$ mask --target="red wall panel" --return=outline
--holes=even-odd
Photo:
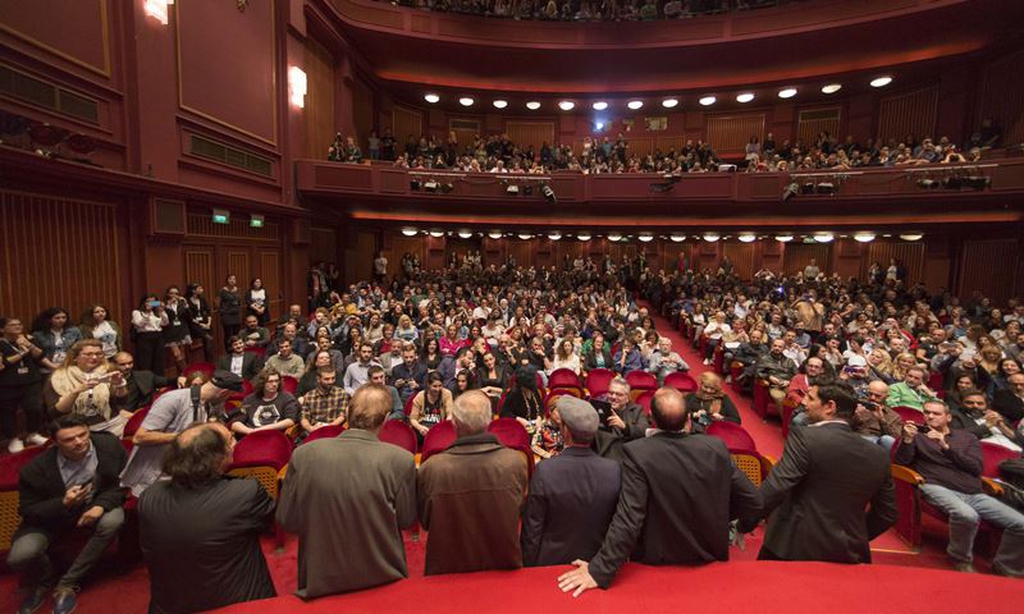
[[[28,2],[0,2],[0,30],[11,35],[37,49],[44,51],[59,62],[63,61],[108,78],[111,74],[111,49],[110,14],[107,0],[77,0],[70,2],[63,0],[32,0]]]
[[[882,143],[894,138],[898,143],[908,134],[913,135],[919,139],[929,135],[937,140],[939,135],[934,134],[937,118],[938,90],[937,86],[901,94],[882,99],[879,108],[877,137]]]

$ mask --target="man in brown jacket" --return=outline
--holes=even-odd
[[[428,533],[425,574],[432,574],[518,568],[523,565],[518,532],[520,515],[528,481],[527,459],[521,452],[505,448],[486,429],[491,420],[491,402],[481,391],[471,391],[463,394],[454,403],[453,418],[458,438],[447,450],[432,457],[420,467],[418,479],[418,505],[420,521]]]

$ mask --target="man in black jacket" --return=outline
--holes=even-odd
[[[755,526],[762,514],[762,498],[760,492],[734,464],[723,442],[715,437],[689,434],[689,418],[681,392],[663,387],[656,393],[651,405],[652,416],[659,432],[624,445],[622,488],[618,506],[600,551],[589,563],[582,560],[573,561],[576,569],[559,576],[559,587],[565,592],[573,591],[573,597],[593,587],[607,588],[625,559],[652,565],[695,564],[728,560],[730,519],[738,518],[740,531],[747,532]]]
[[[790,430],[782,458],[761,487],[766,513],[771,513],[759,558],[771,560],[815,560],[845,563],[869,563],[871,559],[869,542],[892,526],[898,516],[888,454],[885,449],[866,440],[853,431],[848,421],[853,415],[857,402],[854,392],[848,384],[835,382],[810,387],[804,401],[810,424]]]
[[[80,582],[96,564],[124,523],[124,490],[119,485],[119,475],[126,462],[126,453],[120,441],[105,433],[90,433],[88,423],[79,415],[69,414],[57,419],[52,429],[55,446],[39,455],[20,471],[19,486],[21,524],[15,534],[7,560],[9,567],[21,574],[27,592],[19,612],[34,612],[44,604],[47,590],[53,580],[51,566],[47,551],[51,544],[64,538],[76,528],[92,530],[93,534],[68,570],[56,585],[54,612],[65,614],[75,609]]]
[[[113,361],[116,367],[121,373],[128,388],[127,394],[123,397],[118,399],[118,409],[134,411],[151,404],[156,390],[174,385],[174,380],[156,374],[151,371],[139,370],[134,370],[134,358],[130,353],[122,351],[115,355]]]
[[[618,501],[621,481],[621,465],[613,460],[599,457],[590,448],[595,432],[599,426],[598,414],[590,403],[568,395],[559,398],[556,407],[561,420],[561,431],[566,446],[559,455],[540,464],[533,476],[523,514],[521,537],[524,566],[541,566],[570,563],[577,559],[591,559],[600,548]]]
[[[217,369],[231,372],[247,381],[252,380],[262,368],[262,360],[254,353],[245,351],[245,343],[240,337],[234,336],[229,339],[228,346],[231,352],[218,359]]]
[[[607,395],[611,410],[605,422],[595,435],[595,443],[598,454],[604,457],[621,460],[623,455],[622,448],[623,444],[633,440],[643,438],[647,429],[651,425],[642,407],[630,400],[631,387],[623,377],[617,376],[609,384]]]

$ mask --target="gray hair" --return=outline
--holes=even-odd
[[[623,377],[619,375],[615,377],[610,381],[609,386],[614,385],[612,384],[622,387],[626,389],[627,394],[631,392],[631,387],[627,380]]]
[[[492,409],[490,399],[480,390],[471,390],[462,394],[455,400],[452,412],[452,416],[459,435],[471,435],[483,433],[492,419]]]

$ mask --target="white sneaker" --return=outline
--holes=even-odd
[[[707,366],[711,364],[709,359],[704,359],[703,361],[703,365]]]
[[[16,437],[10,440],[8,444],[8,452],[12,454],[20,452],[24,449],[24,444],[22,440]]]
[[[36,446],[41,446],[46,444],[49,440],[45,437],[37,433],[32,433],[25,438],[25,442],[29,445]]]

